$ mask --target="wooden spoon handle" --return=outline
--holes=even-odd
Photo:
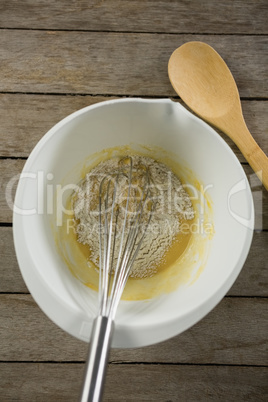
[[[245,122],[243,121],[244,124],[240,124],[236,129],[237,130],[235,138],[235,142],[250,165],[266,189],[268,191],[268,158],[256,142],[249,131],[247,127]],[[234,139],[234,136],[230,135],[230,137]]]

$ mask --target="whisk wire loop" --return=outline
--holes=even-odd
[[[127,258],[125,258],[120,269],[120,279],[117,284],[117,290],[122,288],[122,291],[116,291],[112,298],[111,297],[112,302],[110,310],[110,315],[113,320],[124,288],[129,275],[129,271],[130,271],[139,251],[141,246],[152,216],[153,207],[150,212],[149,217],[146,224],[143,232],[138,242],[137,243],[137,239],[139,232],[139,227],[138,229],[139,221],[133,229],[131,237],[131,243],[128,245],[130,249]]]
[[[112,236],[113,229],[114,211],[115,204],[119,177],[118,173],[113,181],[114,189],[113,187],[112,204],[110,210],[110,218],[107,212],[109,208],[109,193],[111,184],[113,177],[104,177],[102,181],[100,186],[99,209],[99,219],[100,247],[100,254],[99,285],[99,289],[102,289],[102,292],[99,292],[100,302],[100,315],[106,316],[106,308],[108,300],[109,289],[110,287],[112,270],[109,266],[110,262],[114,257],[114,253],[116,236],[117,224],[117,219],[118,215],[116,212],[116,220],[114,229],[115,231],[114,236]],[[103,238],[104,236],[103,247],[102,244],[102,233],[103,229],[102,218],[102,197],[101,197],[103,186],[106,180],[108,180],[107,187],[106,195],[104,201],[104,229]],[[110,256],[112,251],[112,257]]]
[[[124,217],[119,248],[116,266],[114,270],[113,276],[113,280],[111,289],[110,293],[110,297],[106,306],[106,310],[104,315],[108,316],[108,317],[112,315],[112,308],[113,304],[112,302],[114,298],[114,294],[118,293],[118,287],[120,275],[122,274],[121,268],[121,264],[120,264],[122,256],[123,251],[124,241],[126,226],[128,212],[130,195],[132,180],[132,160],[131,158],[130,163],[129,175],[127,176],[122,172],[119,173],[117,177],[119,178],[121,174],[127,177],[128,181],[128,185],[127,196],[126,204],[124,212]],[[118,216],[119,212],[119,208],[117,211],[117,218],[115,224],[115,232],[113,237],[114,245],[115,246]],[[108,259],[107,264],[111,263],[110,264],[110,274],[112,271],[114,260],[112,257],[111,262]],[[113,214],[114,205],[115,197],[114,199],[112,205],[111,219]],[[116,194],[117,187],[115,187],[115,192]],[[110,232],[111,237],[113,232]],[[112,225],[112,218],[111,220],[111,227]],[[107,208],[105,212],[108,212]],[[114,257],[114,251],[112,256]],[[121,299],[122,291],[120,297]]]
[[[139,251],[153,212],[153,203],[149,209],[149,213],[145,209],[148,199],[150,199],[150,174],[148,168],[141,167],[139,173],[142,177],[141,181],[143,184],[137,188],[133,182],[133,163],[131,157],[125,157],[119,161],[119,172],[104,177],[100,184],[99,193],[99,243],[100,247],[99,266],[99,283],[100,313],[101,315],[114,318],[117,307],[130,271]],[[127,185],[125,203],[119,207],[120,195],[120,187],[119,182],[121,179],[126,181]],[[120,212],[122,225],[118,229],[118,219]],[[116,240],[117,242],[117,258],[115,258]],[[140,230],[143,222],[145,219],[145,224],[142,231]],[[130,209],[130,198],[133,201]],[[138,189],[140,193],[137,197]],[[147,212],[146,220],[144,217]],[[116,236],[120,236],[118,240]]]

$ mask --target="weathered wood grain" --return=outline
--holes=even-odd
[[[267,315],[268,309],[266,299],[260,298],[225,298],[214,310],[201,321],[186,332],[165,342],[145,348],[133,349],[113,349],[110,356],[110,362],[134,362],[214,364],[266,365],[268,361],[267,350],[267,332],[268,328]],[[43,314],[30,295],[0,294],[0,311],[1,321],[0,334],[1,340],[0,361],[84,361],[86,357],[87,345],[83,342],[79,341],[62,331]]]
[[[12,208],[14,200],[14,197],[19,175],[25,163],[25,160],[17,159],[0,159],[0,222],[12,222]],[[243,165],[245,172],[247,175],[251,184],[255,209],[255,228],[259,230],[268,229],[268,192],[261,187],[259,180],[253,172],[250,166],[246,165]]]
[[[228,293],[228,295],[235,296],[259,296],[268,297],[268,256],[267,252],[268,236],[268,232],[256,232],[254,235],[252,245],[249,254],[242,271],[235,283]],[[0,271],[0,292],[28,292],[27,288],[21,276],[16,257],[14,248],[12,231],[12,227],[0,227],[0,258],[1,262]]]
[[[199,0],[183,1],[153,0],[133,0],[129,1],[111,0],[107,1],[97,0],[82,0],[70,3],[66,0],[51,1],[45,3],[40,0],[29,0],[22,2],[14,0],[0,2],[0,27],[10,28],[65,29],[69,30],[126,31],[184,33],[242,33],[246,34],[253,33],[267,33],[267,2],[263,0],[254,1],[244,0],[218,2],[208,0],[200,6]]]
[[[26,160],[16,159],[5,159],[0,161],[0,222],[12,222],[12,216],[13,212],[12,211],[15,195],[15,193],[20,174],[22,170]]]
[[[45,133],[55,124],[62,119],[73,112],[84,107],[103,101],[114,99],[114,97],[94,96],[65,96],[17,94],[0,94],[0,114],[1,118],[0,135],[0,156],[7,156],[26,157]],[[268,154],[268,101],[242,101],[243,112],[250,131],[263,150]],[[226,136],[222,135],[223,137],[231,147],[241,162],[245,161],[241,153],[230,139]]]
[[[1,0],[0,5],[0,157],[27,157],[36,143],[47,130],[66,115],[89,104],[119,96],[170,97],[176,96],[167,77],[167,62],[173,50],[187,41],[200,40],[209,43],[220,53],[229,66],[237,82],[247,123],[255,138],[267,153],[268,137],[267,106],[268,94],[267,0],[227,0],[223,2],[191,0],[181,1],[171,0],[108,0],[45,1],[37,0]],[[227,297],[201,321],[183,334],[160,344],[138,349],[111,350],[104,401],[252,401],[268,401],[267,368],[259,366],[267,365],[267,298],[254,296],[267,296],[267,231],[255,233],[249,256],[241,273],[228,295],[249,297]],[[14,251],[11,227],[0,227],[0,361],[0,401],[73,401],[78,399],[88,345],[73,338],[54,325],[41,311],[29,294],[5,294],[1,292],[28,292],[19,271]],[[21,171],[25,160],[0,159],[0,222],[12,222],[12,212],[6,203],[5,189],[10,179]],[[256,228],[268,228],[268,193],[263,192],[250,167],[243,165],[251,182],[256,210]],[[234,145],[223,135],[240,160],[245,161]],[[10,195],[13,200],[16,182]]]
[[[267,401],[267,369],[259,367],[219,367],[152,365],[109,365],[108,370],[103,401],[117,402],[174,401],[190,402],[199,401],[253,401]],[[14,363],[10,364],[0,363],[0,373],[5,374],[0,376],[0,386],[2,397],[5,402],[13,401],[64,402],[72,402],[78,400],[83,372],[83,366],[79,364],[46,364],[42,363],[36,364]]]
[[[0,268],[0,292],[28,292],[28,290],[21,275],[16,257],[13,239],[12,227],[0,227],[0,259],[1,263]]]
[[[228,293],[228,295],[235,296],[268,296],[268,232],[255,232],[250,250],[247,259],[239,276],[234,284]]]
[[[0,92],[63,93],[82,94],[127,95],[150,96],[174,96],[175,92],[170,85],[167,73],[167,66],[170,55],[179,46],[187,41],[196,40],[204,41],[215,47],[228,64],[237,82],[242,97],[267,97],[268,87],[267,55],[268,50],[266,37],[261,36],[203,35],[184,35],[116,33],[95,32],[0,30],[0,44],[1,48],[0,59],[1,70],[0,79]]]
[[[0,114],[1,118],[0,135],[0,156],[27,157],[37,143],[46,132],[55,124],[68,115],[84,107],[106,100],[113,99],[113,97],[85,96],[38,95],[18,94],[0,94]],[[267,113],[268,111],[268,101],[267,103]],[[261,114],[265,111],[261,109]],[[259,131],[263,131],[263,126]],[[264,101],[264,110],[266,103]]]

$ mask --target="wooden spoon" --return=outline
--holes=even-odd
[[[229,136],[239,148],[267,190],[268,190],[268,158],[255,141],[249,131],[244,120],[238,90],[234,79],[229,69],[224,61],[218,53],[210,46],[202,42],[188,42],[174,51],[169,60],[168,69],[169,78],[174,89],[186,104],[197,114],[202,118],[216,127]]]

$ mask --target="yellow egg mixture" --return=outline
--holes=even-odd
[[[203,269],[208,255],[210,243],[213,235],[212,208],[207,195],[202,193],[202,187],[191,171],[173,162],[163,150],[144,148],[138,151],[127,147],[119,147],[106,150],[94,158],[95,163],[90,164],[87,160],[80,170],[82,179],[101,161],[115,156],[134,155],[141,155],[147,157],[152,157],[156,154],[162,154],[156,160],[165,164],[179,178],[182,183],[193,184],[196,193],[193,198],[193,191],[188,191],[195,214],[194,219],[184,219],[182,216],[178,217],[181,230],[174,236],[171,244],[166,250],[153,276],[140,278],[129,278],[126,285],[122,298],[126,300],[140,300],[149,299],[163,293],[171,292],[180,286],[192,283],[199,276]],[[78,242],[77,227],[78,222],[73,215],[64,214],[61,227],[54,228],[55,238],[59,252],[65,263],[75,277],[87,286],[97,291],[99,280],[97,267],[91,260],[91,251],[89,245]],[[66,208],[72,211],[72,194],[70,194],[66,202]],[[200,208],[203,212],[200,217]]]

